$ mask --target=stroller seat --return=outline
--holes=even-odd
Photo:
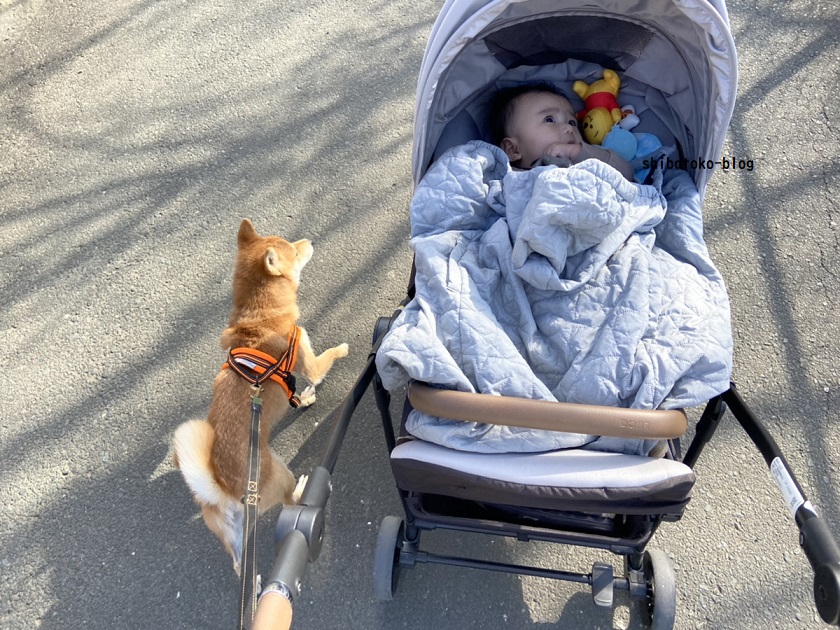
[[[694,471],[684,464],[673,460],[580,449],[534,453],[479,453],[458,451],[420,440],[411,440],[396,446],[391,455],[391,464],[398,486],[407,491],[439,494],[469,500],[536,508],[604,513],[645,514],[680,513],[689,500],[695,480]]]
[[[391,453],[391,464],[398,486],[405,491],[437,494],[461,499],[542,509],[631,514],[681,514],[690,497],[695,478],[693,470],[681,462],[669,459],[583,449],[574,449],[519,453],[514,452],[490,453],[455,450],[412,437],[396,446]],[[413,407],[430,414],[460,421],[480,421],[542,429],[615,434],[619,436],[674,438],[685,433],[686,417],[681,410],[657,411],[632,410],[529,400],[436,389],[416,382],[409,387],[408,398]]]

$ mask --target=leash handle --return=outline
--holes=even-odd
[[[285,630],[290,628],[292,618],[292,603],[285,597],[279,593],[269,592],[260,598],[259,605],[253,620],[252,630]]]

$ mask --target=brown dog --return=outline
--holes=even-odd
[[[214,380],[212,401],[207,420],[189,421],[178,427],[173,438],[175,465],[179,468],[199,505],[206,525],[222,542],[232,557],[235,571],[239,574],[244,515],[243,497],[246,485],[250,432],[252,390],[250,383],[231,369],[223,369]],[[225,350],[242,347],[257,350],[279,360],[289,348],[289,339],[298,319],[297,292],[301,270],[311,258],[313,250],[309,240],[290,243],[280,238],[258,236],[250,220],[244,219],[238,231],[238,251],[233,284],[233,307],[228,326],[222,333],[221,344]],[[287,467],[269,448],[268,441],[271,429],[290,406],[289,396],[280,384],[267,380],[260,394],[264,405],[261,420],[259,509],[261,513],[280,502],[291,505],[299,500],[305,477],[296,486],[294,477]],[[301,407],[315,402],[315,386],[321,382],[336,360],[348,355],[348,345],[344,343],[315,356],[305,330],[299,327],[299,347],[292,373],[304,377],[310,384],[299,396]]]

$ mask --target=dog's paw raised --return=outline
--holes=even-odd
[[[298,481],[292,496],[295,504],[299,503],[301,497],[305,487],[308,479],[308,475],[301,475]]]
[[[306,407],[311,405],[316,401],[316,397],[315,386],[309,385],[304,389],[298,397],[300,401],[300,407]]]
[[[342,358],[346,357],[349,353],[349,347],[347,343],[342,343],[334,348],[337,358]]]

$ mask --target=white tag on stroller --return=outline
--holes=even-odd
[[[795,517],[797,509],[805,503],[804,497],[798,489],[791,476],[781,459],[777,457],[772,462],[770,466],[770,470],[775,482],[791,512],[791,516]],[[813,508],[809,502],[807,507],[813,512]]]

